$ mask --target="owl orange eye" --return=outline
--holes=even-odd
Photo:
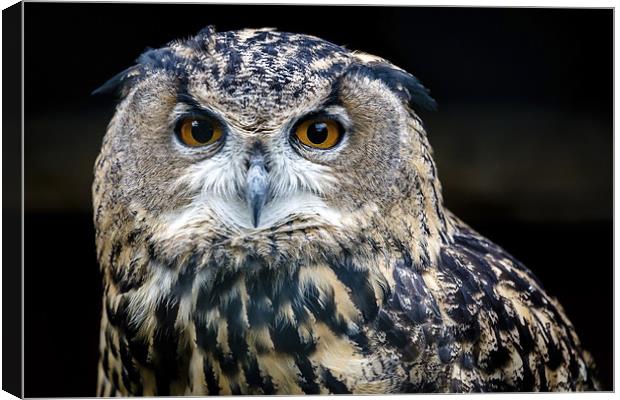
[[[209,145],[219,140],[222,135],[222,128],[216,121],[208,119],[201,119],[189,118],[182,121],[178,127],[177,134],[180,140],[186,145],[192,147],[200,147]]]
[[[295,130],[295,135],[300,142],[309,147],[321,149],[329,149],[338,144],[342,134],[342,126],[337,121],[329,119],[311,119],[301,123]]]

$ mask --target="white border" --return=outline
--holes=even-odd
[[[224,4],[271,4],[354,5],[408,6],[407,5],[430,6],[509,7],[546,7],[569,8],[579,7],[592,8],[615,8],[615,1],[609,1],[591,0],[587,2],[574,0],[570,1],[531,1],[527,2],[503,1],[498,0],[479,2],[475,1],[453,0],[448,3],[435,1],[393,1],[384,2],[380,0],[350,1],[342,0],[337,3],[330,1],[291,0],[287,1],[261,0],[247,1],[215,0],[207,1],[185,0],[181,3]],[[615,295],[615,290],[619,278],[615,272],[617,265],[615,255],[615,249],[620,247],[620,241],[618,237],[614,218],[614,346],[618,343],[619,335],[617,324],[618,299]],[[569,394],[563,393],[539,394],[561,399],[586,398],[616,398],[616,393],[605,393]],[[489,399],[498,398],[506,400],[520,398],[529,394],[473,394],[466,397],[472,399]],[[616,180],[618,169],[614,156],[614,211],[618,204],[618,188]],[[614,352],[614,388],[618,385],[620,374],[617,367],[618,355],[614,348],[609,350]],[[615,134],[615,118],[618,114],[618,105],[615,101],[615,94],[618,88],[614,70],[614,132]],[[416,397],[437,399],[454,398],[455,394],[443,395],[437,395],[427,394]],[[615,28],[615,10],[614,12],[614,66],[617,66],[617,53],[615,52],[618,34]],[[382,395],[380,396],[372,396],[373,399],[392,399],[396,396],[400,397],[413,395]],[[16,3],[10,0],[0,0],[0,7],[4,9]],[[170,3],[170,1],[160,0],[153,0],[149,1],[132,1],[136,3]],[[10,399],[15,398],[6,392],[0,392],[0,399]],[[23,131],[22,134],[22,208],[23,206],[23,156]],[[22,334],[23,332],[23,294],[23,264],[22,267]],[[618,154],[619,146],[614,136],[614,154]],[[288,399],[299,398],[299,396],[278,396],[278,398]],[[2,254],[2,233],[0,229],[0,259]],[[346,396],[353,399],[370,398],[367,396]],[[22,50],[24,22],[22,9]],[[23,213],[22,215],[22,256],[23,254]],[[64,2],[101,2],[103,1],[66,1]],[[24,122],[22,96],[22,128]],[[1,384],[2,368],[0,364],[0,386]],[[2,203],[1,196],[2,192],[0,187],[0,207]],[[22,337],[22,361],[23,359],[23,335]],[[2,146],[0,141],[0,162]],[[2,215],[0,210],[0,225],[2,221]],[[3,168],[0,163],[0,176]],[[3,279],[0,274],[0,287]],[[0,310],[3,302],[0,297]],[[0,318],[0,331],[3,323]],[[0,52],[0,64],[3,59]],[[22,95],[24,82],[22,77]],[[111,2],[127,2],[125,1],[107,1]],[[0,99],[0,117],[1,113],[1,97]],[[0,340],[0,355],[2,350]],[[24,371],[22,362],[22,377]],[[589,273],[585,269],[582,273]],[[66,379],[72,379],[68,375]],[[24,389],[22,385],[22,394]],[[181,399],[184,397],[175,397]]]

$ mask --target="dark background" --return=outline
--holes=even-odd
[[[464,220],[515,255],[537,274],[549,292],[559,298],[586,348],[593,352],[604,388],[612,390],[613,204],[613,58],[613,10],[299,6],[247,6],[136,4],[59,4],[25,3],[25,396],[90,396],[95,394],[101,286],[95,255],[90,196],[93,163],[115,104],[113,98],[90,96],[90,92],[132,62],[147,46],[158,47],[173,39],[190,36],[211,23],[221,30],[268,26],[316,35],[338,44],[382,56],[413,73],[428,86],[439,103],[439,112],[423,114],[435,152],[447,206]]]

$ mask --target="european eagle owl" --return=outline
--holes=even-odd
[[[433,98],[415,77],[382,58],[344,48],[312,36],[265,29],[218,32],[209,26],[194,37],[144,52],[134,65],[108,81],[98,92],[116,91],[121,97],[96,162],[93,191],[97,252],[104,288],[98,384],[99,396],[130,395],[296,394],[576,390],[597,389],[592,363],[558,301],[548,295],[531,272],[506,252],[471,229],[443,206],[440,182],[425,130],[416,110],[435,107]]]

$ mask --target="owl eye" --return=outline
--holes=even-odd
[[[343,129],[339,122],[331,119],[311,119],[301,123],[295,130],[295,137],[303,144],[310,147],[320,149],[329,149],[335,146],[339,142],[342,135]]]
[[[181,121],[176,130],[177,135],[181,142],[190,147],[199,147],[209,145],[219,140],[222,135],[222,128],[217,122],[211,119],[188,118]]]

